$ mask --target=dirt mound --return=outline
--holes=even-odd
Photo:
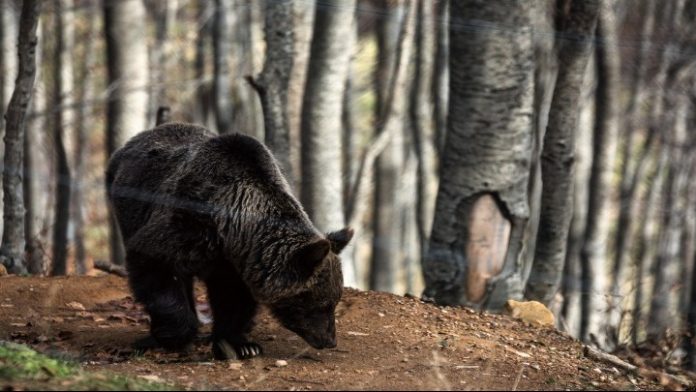
[[[581,343],[549,327],[537,327],[500,315],[481,314],[465,308],[437,307],[414,298],[401,297],[384,293],[347,290],[337,310],[338,348],[320,351],[311,348],[295,335],[279,326],[266,310],[259,314],[253,336],[264,348],[264,356],[246,361],[213,361],[206,336],[210,331],[210,324],[202,326],[200,338],[191,352],[180,354],[158,352],[136,353],[129,347],[134,340],[147,335],[148,321],[140,306],[132,302],[125,280],[112,276],[95,277],[35,278],[7,277],[0,279],[0,339],[26,343],[41,351],[74,358],[88,368],[166,380],[182,387],[197,389],[282,389],[299,390],[334,389],[386,389],[390,390],[445,389],[551,390],[566,389],[663,389],[658,380],[626,374],[608,364],[584,358]],[[199,302],[203,310],[205,301],[203,290],[199,289]]]

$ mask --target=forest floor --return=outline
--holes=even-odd
[[[177,388],[196,389],[264,389],[303,390],[348,389],[413,390],[417,389],[534,390],[586,389],[655,390],[684,387],[654,371],[629,373],[610,364],[584,357],[582,344],[551,327],[537,327],[508,316],[480,313],[464,308],[440,307],[413,298],[347,289],[337,309],[338,348],[325,350],[313,350],[297,336],[281,327],[265,310],[260,313],[252,336],[265,350],[262,356],[246,361],[213,361],[205,336],[210,330],[210,321],[201,328],[201,337],[191,352],[182,354],[153,351],[138,353],[131,349],[131,343],[148,334],[148,319],[139,305],[133,303],[125,280],[116,276],[37,278],[11,277],[0,278],[0,340],[26,344],[42,353],[69,359],[81,366],[85,373],[100,372],[165,383]],[[69,384],[57,384],[49,375],[30,388],[59,389]],[[0,388],[7,390],[27,388],[27,384],[4,379],[0,368]],[[204,290],[197,288],[199,308],[206,311]]]

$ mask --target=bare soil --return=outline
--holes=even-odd
[[[440,307],[411,298],[376,292],[346,290],[337,310],[338,348],[325,350],[313,350],[297,336],[281,327],[265,310],[258,315],[253,337],[266,350],[262,356],[246,361],[213,361],[206,335],[211,331],[209,322],[203,325],[194,349],[184,354],[153,351],[138,353],[133,351],[130,344],[148,334],[148,319],[141,307],[133,302],[124,279],[113,276],[45,278],[11,277],[0,278],[0,339],[29,344],[41,352],[61,355],[78,361],[86,368],[169,382],[180,387],[192,389],[264,389],[305,390],[368,389],[391,390],[454,389],[470,390],[659,389],[676,387],[654,377],[629,374],[608,364],[584,357],[581,343],[550,327],[537,327],[506,316],[480,313],[464,308]],[[199,307],[205,316],[205,292],[198,287]],[[285,360],[288,365],[278,366],[278,360]]]

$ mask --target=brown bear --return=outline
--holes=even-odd
[[[343,282],[338,254],[352,238],[353,232],[348,228],[324,235],[318,231],[292,193],[271,152],[254,138],[240,134],[216,135],[201,127],[188,124],[168,123],[138,134],[112,155],[106,173],[107,193],[124,241],[129,282],[136,300],[143,304],[151,319],[151,340],[168,349],[180,349],[188,346],[197,334],[198,322],[193,294],[193,280],[195,276],[205,283],[213,316],[213,354],[218,359],[247,358],[260,354],[261,347],[247,339],[258,304],[266,305],[283,326],[296,333],[314,348],[330,348],[336,345],[334,310],[342,294]]]

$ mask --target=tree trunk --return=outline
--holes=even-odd
[[[528,280],[534,261],[541,211],[542,185],[541,162],[540,163],[542,144],[549,118],[549,113],[558,71],[557,48],[553,32],[557,30],[554,22],[563,20],[563,11],[555,12],[559,14],[554,20],[556,1],[544,0],[534,2],[535,9],[532,23],[535,65],[534,76],[534,111],[533,122],[534,132],[528,193],[529,197],[530,215],[525,234],[525,257],[523,269],[523,282]],[[563,28],[558,22],[558,29]]]
[[[599,38],[596,57],[598,78],[594,140],[594,156],[589,187],[590,191],[587,222],[581,254],[582,272],[582,311],[581,338],[586,341],[590,341],[602,347],[606,347],[605,319],[608,307],[606,280],[608,256],[608,247],[607,240],[609,236],[611,213],[613,203],[611,191],[619,125],[619,97],[620,67],[619,48],[617,38],[617,21],[615,11],[615,2],[611,0],[601,0],[597,34]]]
[[[263,70],[256,80],[250,79],[260,98],[264,116],[265,142],[277,159],[283,172],[291,185],[295,177],[290,161],[290,137],[287,108],[288,98],[288,86],[293,66],[294,44],[293,17],[293,0],[275,0],[266,2],[265,17],[266,57]]]
[[[0,57],[0,63],[3,74],[0,78],[2,85],[0,93],[2,97],[0,104],[2,107],[2,113],[4,114],[14,89],[17,72],[17,52],[18,16],[16,10],[19,3],[14,0],[5,0],[0,3],[0,44],[2,48],[2,54]]]
[[[582,95],[580,99],[580,115],[576,137],[575,166],[572,218],[568,240],[563,282],[563,291],[562,324],[568,333],[577,338],[580,332],[581,314],[581,268],[580,255],[586,224],[589,193],[589,183],[592,161],[592,137],[595,119],[594,111],[596,72],[594,57],[596,51],[591,51],[589,63],[584,75]]]
[[[389,125],[395,129],[385,129],[381,131],[393,133],[392,140],[385,148],[376,162],[373,225],[373,241],[370,274],[370,290],[394,292],[397,279],[397,271],[401,268],[399,255],[401,248],[400,238],[401,228],[397,223],[400,218],[399,203],[401,194],[394,191],[400,183],[403,167],[403,136],[406,99],[407,93],[403,91],[394,96],[392,115],[394,119]],[[389,88],[395,75],[395,67],[397,60],[400,32],[404,25],[404,1],[394,1],[384,0],[379,2],[381,18],[377,21],[378,62],[375,72],[375,90],[377,98],[375,106],[378,128],[385,119]]]
[[[111,154],[131,137],[147,128],[147,112],[148,96],[147,92],[148,72],[148,57],[146,41],[145,16],[145,9],[141,0],[124,1],[118,0],[104,0],[104,16],[108,69],[108,83],[112,90],[107,109],[107,156]],[[125,252],[123,248],[123,242],[114,217],[110,214],[110,241],[111,259],[113,263],[121,265],[125,263]]]
[[[218,133],[223,134],[232,132],[233,106],[231,98],[231,83],[229,58],[232,52],[232,31],[231,26],[235,25],[230,19],[236,17],[232,10],[233,0],[215,0],[215,12],[213,28],[214,70],[213,90],[216,121]]]
[[[18,8],[20,3],[15,0],[0,1],[0,51],[0,85],[0,111],[0,115],[3,116],[0,120],[0,135],[4,134],[5,125],[4,116],[14,89],[18,70],[17,65],[18,60],[17,51],[18,26],[19,16]],[[4,142],[0,139],[0,159],[4,159]],[[0,219],[0,232],[2,232],[5,222]],[[2,208],[4,198],[0,198],[0,208]]]
[[[206,60],[211,37],[212,26],[215,14],[213,4],[209,1],[197,2],[197,11],[198,33],[196,41],[196,52],[194,64],[195,77],[197,82],[196,87],[196,100],[195,107],[194,122],[212,128],[210,121],[211,103],[212,102],[210,85],[206,75]]]
[[[357,160],[359,156],[357,120],[354,99],[354,94],[355,87],[353,83],[355,76],[355,50],[358,40],[358,23],[354,23],[349,44],[351,55],[349,60],[349,67],[345,83],[343,101],[343,109],[341,120],[342,155],[341,160],[343,174],[342,189],[342,194],[344,206],[344,213],[348,222],[348,207],[350,203],[350,193],[353,185],[351,181],[355,176],[357,168]],[[342,251],[341,255],[343,270],[344,286],[349,287],[359,288],[358,277],[358,264],[356,258],[356,249],[355,244],[359,243],[362,230],[353,226],[356,231],[356,235],[346,248]]]
[[[533,79],[533,58],[531,20],[533,7],[531,2],[498,3],[472,0],[450,2],[450,92],[448,129],[441,167],[441,177],[430,244],[424,266],[426,285],[424,295],[444,304],[463,304],[491,309],[501,309],[507,299],[522,297],[523,236],[529,213],[527,195],[532,143]]]
[[[636,229],[634,216],[636,212],[636,191],[640,181],[645,175],[647,154],[655,132],[647,130],[646,140],[639,153],[635,153],[637,137],[645,118],[642,107],[646,96],[646,83],[648,64],[652,46],[656,2],[652,0],[645,0],[644,5],[641,32],[641,43],[634,75],[628,110],[628,123],[626,129],[622,132],[623,136],[620,189],[619,202],[619,215],[615,232],[614,261],[610,290],[612,302],[610,309],[608,335],[612,345],[619,344],[619,324],[622,317],[623,300],[628,296],[622,295],[622,287],[627,281],[627,270]]]
[[[238,16],[230,20],[233,39],[231,51],[234,54],[230,78],[232,82],[232,104],[234,104],[232,129],[252,136],[260,140],[264,140],[264,114],[256,94],[252,86],[243,79],[247,76],[254,75],[262,70],[262,65],[258,63],[264,58],[255,54],[263,52],[262,47],[256,47],[263,41],[264,17],[266,6],[276,2],[234,0],[233,13]]]
[[[39,1],[33,0],[23,0],[20,19],[19,36],[17,48],[19,57],[18,74],[14,91],[5,115],[5,150],[3,175],[4,207],[4,219],[5,224],[0,249],[0,260],[11,273],[25,273],[26,269],[24,261],[24,209],[22,180],[23,182],[23,154],[27,112],[31,100],[37,67],[36,63],[37,29],[40,6]]]
[[[309,60],[310,48],[312,37],[312,30],[315,12],[315,1],[294,1],[294,20],[293,24],[294,32],[294,50],[293,57],[294,65],[292,69],[288,90],[288,123],[290,135],[290,162],[293,167],[292,173],[301,173],[300,145],[301,137],[301,119],[303,96],[307,75],[307,65]],[[295,179],[294,189],[301,189],[301,176],[297,175]]]
[[[561,30],[561,37],[581,37],[580,39],[564,40],[559,43],[558,59],[559,63],[557,80],[549,114],[548,124],[544,138],[544,145],[541,162],[543,188],[540,211],[539,230],[536,241],[535,255],[525,294],[527,298],[549,304],[557,292],[562,276],[563,268],[566,257],[567,242],[572,214],[572,198],[576,131],[579,113],[578,103],[581,94],[583,78],[592,47],[599,6],[599,1],[571,2],[569,12],[564,15]]]
[[[659,218],[661,201],[665,188],[665,180],[669,158],[668,148],[663,147],[657,159],[655,167],[647,177],[645,183],[646,190],[642,202],[637,225],[640,229],[636,249],[632,254],[636,260],[635,287],[632,319],[631,340],[634,347],[641,341],[642,333],[645,329],[643,308],[649,308],[650,291],[646,289],[648,277],[653,269],[651,261],[655,257],[656,240],[661,229],[658,222]]]
[[[441,157],[444,146],[445,137],[447,129],[447,119],[449,96],[449,16],[450,0],[439,0],[437,3],[437,8],[435,28],[436,28],[436,47],[433,90],[434,100],[435,136],[435,145],[439,156]]]
[[[30,104],[31,114],[27,120],[24,142],[24,165],[23,194],[25,209],[25,258],[28,272],[33,275],[42,275],[46,273],[45,259],[41,246],[39,226],[42,221],[42,215],[40,199],[42,194],[48,193],[40,191],[43,180],[43,171],[49,167],[41,156],[41,149],[37,148],[47,137],[45,130],[47,125],[46,117],[40,114],[47,108],[47,100],[41,67],[37,67],[36,82],[32,100]],[[36,52],[36,63],[41,64],[44,57],[43,45],[37,45]],[[36,32],[39,43],[44,40],[43,26],[40,22]]]
[[[95,22],[97,14],[97,1],[91,1],[86,14],[89,24],[83,38],[82,66],[79,73],[81,77],[81,84],[78,90],[78,100],[79,104],[77,108],[74,157],[74,176],[71,205],[73,228],[73,238],[75,250],[76,273],[82,275],[87,273],[90,268],[87,264],[87,260],[84,241],[84,183],[86,174],[85,165],[88,158],[88,145],[89,131],[93,126],[91,105],[90,101],[94,98],[93,75],[92,70],[95,64],[95,44],[97,37],[97,27]]]
[[[669,139],[669,154],[669,164],[667,179],[667,192],[664,196],[664,203],[662,211],[662,222],[663,230],[658,243],[655,271],[647,332],[649,338],[659,339],[665,336],[668,329],[679,330],[680,325],[679,302],[680,277],[681,273],[679,256],[680,242],[682,231],[682,217],[686,208],[684,193],[687,186],[690,159],[684,152],[687,140],[687,118],[690,113],[690,102],[688,97],[682,93],[677,98],[675,105],[673,136]]]
[[[350,36],[354,32],[355,0],[341,1],[332,0],[317,2],[314,24],[314,38],[311,44],[311,52],[302,109],[301,158],[302,178],[301,199],[309,215],[318,228],[323,231],[330,231],[345,224],[342,185],[343,172],[341,159],[342,149],[342,139],[340,135],[340,128],[343,106],[345,82],[349,68],[348,61],[351,57]],[[351,263],[344,263],[342,267],[346,276],[350,276],[354,271]]]
[[[170,40],[176,20],[176,13],[178,6],[178,0],[159,0],[153,1],[149,0],[147,4],[154,20],[155,28],[155,41],[151,51],[150,72],[149,100],[148,113],[147,118],[151,119],[155,118],[155,114],[160,106],[168,104],[166,96],[167,76],[169,74]]]
[[[53,115],[53,140],[56,163],[55,167],[56,195],[55,216],[53,230],[53,244],[51,275],[55,276],[67,274],[68,239],[68,227],[70,216],[70,205],[72,180],[65,140],[70,133],[67,128],[73,126],[73,116],[71,115],[73,83],[72,51],[74,39],[73,30],[72,0],[55,0],[55,28],[56,40],[54,56],[55,62],[53,70],[53,98],[52,103],[54,108]]]
[[[428,237],[431,231],[438,179],[437,174],[437,165],[435,120],[433,114],[434,106],[432,94],[435,46],[433,2],[424,0],[417,1],[418,11],[416,33],[415,74],[410,103],[410,116],[412,132],[412,144],[416,154],[417,169],[416,204],[416,211],[415,215],[417,234],[421,255],[419,259],[423,259],[427,250]]]
[[[304,96],[302,114],[302,173],[303,177],[301,199],[309,215],[320,230],[329,231],[344,224],[342,196],[341,141],[337,131],[341,121],[345,81],[348,70],[348,62],[350,52],[346,46],[350,41],[354,20],[355,0],[326,0],[317,3],[307,82]]]

